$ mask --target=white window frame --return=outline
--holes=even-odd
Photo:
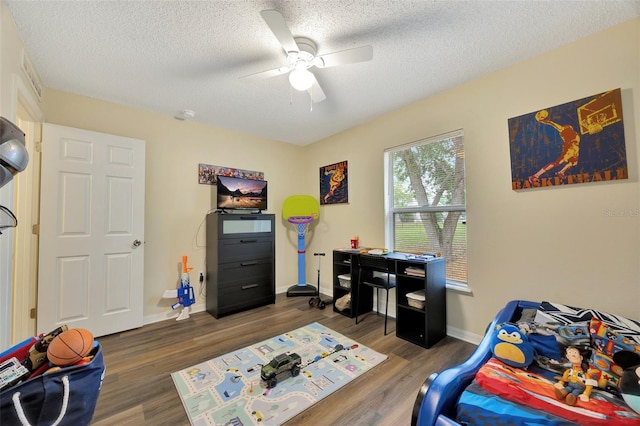
[[[391,161],[393,153],[405,150],[415,146],[423,145],[440,141],[446,139],[456,137],[462,137],[464,141],[464,131],[462,129],[435,136],[422,139],[405,144],[385,149],[384,156],[384,181],[385,195],[384,199],[385,215],[385,246],[390,248],[390,250],[394,250],[395,238],[394,215],[402,213],[416,213],[434,211],[464,211],[466,214],[466,205],[452,205],[433,207],[413,207],[393,208],[394,184],[393,168]],[[467,293],[471,293],[467,282],[464,282],[447,278],[446,282],[447,288]],[[466,186],[466,167],[465,169],[465,188]]]

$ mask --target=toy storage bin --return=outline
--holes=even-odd
[[[425,299],[425,291],[423,290],[419,290],[411,293],[407,293],[407,301],[409,306],[420,309],[424,309]]]
[[[347,289],[351,288],[351,278],[350,274],[344,274],[342,275],[338,275],[339,285],[344,288],[348,288]]]
[[[57,370],[36,376],[14,386],[6,388],[0,393],[0,425],[53,425],[66,426],[89,425],[92,419],[100,391],[105,372],[105,365],[101,347],[98,343],[92,352],[94,356],[88,364],[67,366]],[[14,351],[15,346],[5,352],[10,353]]]

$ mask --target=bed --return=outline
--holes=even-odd
[[[640,416],[626,404],[617,387],[621,373],[612,360],[613,352],[620,350],[640,352],[640,323],[617,315],[550,302],[536,302],[516,300],[506,304],[495,316],[481,342],[471,356],[464,362],[427,378],[418,393],[412,415],[412,425],[492,425],[499,424],[522,425],[568,425],[575,424],[598,425],[603,424],[640,425]],[[564,351],[569,346],[579,348],[584,357],[585,368],[594,385],[588,401],[578,400],[572,405],[558,399],[553,386],[567,367]],[[524,367],[516,367],[493,356],[492,345],[496,327],[504,324],[512,324],[525,331],[534,349],[533,361]]]

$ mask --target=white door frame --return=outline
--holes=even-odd
[[[40,172],[40,160],[39,145],[41,133],[41,124],[31,110],[23,97],[19,94],[16,124],[25,132],[25,142],[29,155],[29,164],[26,170],[21,173],[16,195],[16,209],[15,213],[19,225],[16,231],[15,238],[14,265],[12,283],[13,299],[12,308],[12,341],[15,343],[37,334],[35,317],[31,311],[37,308],[38,235],[37,228],[39,216]]]
[[[13,302],[15,295],[16,270],[23,268],[22,263],[29,264],[31,259],[18,259],[14,252],[15,242],[21,238],[23,233],[31,234],[31,226],[27,223],[20,223],[18,228],[5,230],[0,238],[0,348],[7,348],[23,339],[21,337],[24,332],[19,325],[22,320],[29,317],[28,312],[14,312]],[[15,123],[18,112],[19,103],[26,109],[34,122],[39,124],[42,120],[42,114],[38,102],[35,98],[31,88],[27,86],[19,75],[14,74],[11,96],[11,105],[9,113],[6,117]],[[14,177],[14,181],[3,187],[0,191],[0,203],[16,212],[16,200],[27,200],[33,193],[33,189],[28,184],[16,185],[16,183],[21,182],[31,171],[32,164],[31,159],[26,170]],[[30,158],[33,152],[29,152]],[[37,216],[38,212],[33,212]]]

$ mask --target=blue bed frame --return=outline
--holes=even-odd
[[[439,373],[434,373],[426,379],[419,391],[415,401],[412,416],[412,425],[428,426],[435,425],[459,425],[455,422],[456,408],[456,403],[460,395],[471,382],[482,365],[486,363],[491,357],[491,350],[490,345],[491,333],[485,333],[484,337],[472,355],[463,363],[445,370]],[[518,320],[521,316],[523,309],[537,309],[541,303],[521,300],[515,300],[509,302],[501,309],[486,330],[493,330],[496,324]]]

